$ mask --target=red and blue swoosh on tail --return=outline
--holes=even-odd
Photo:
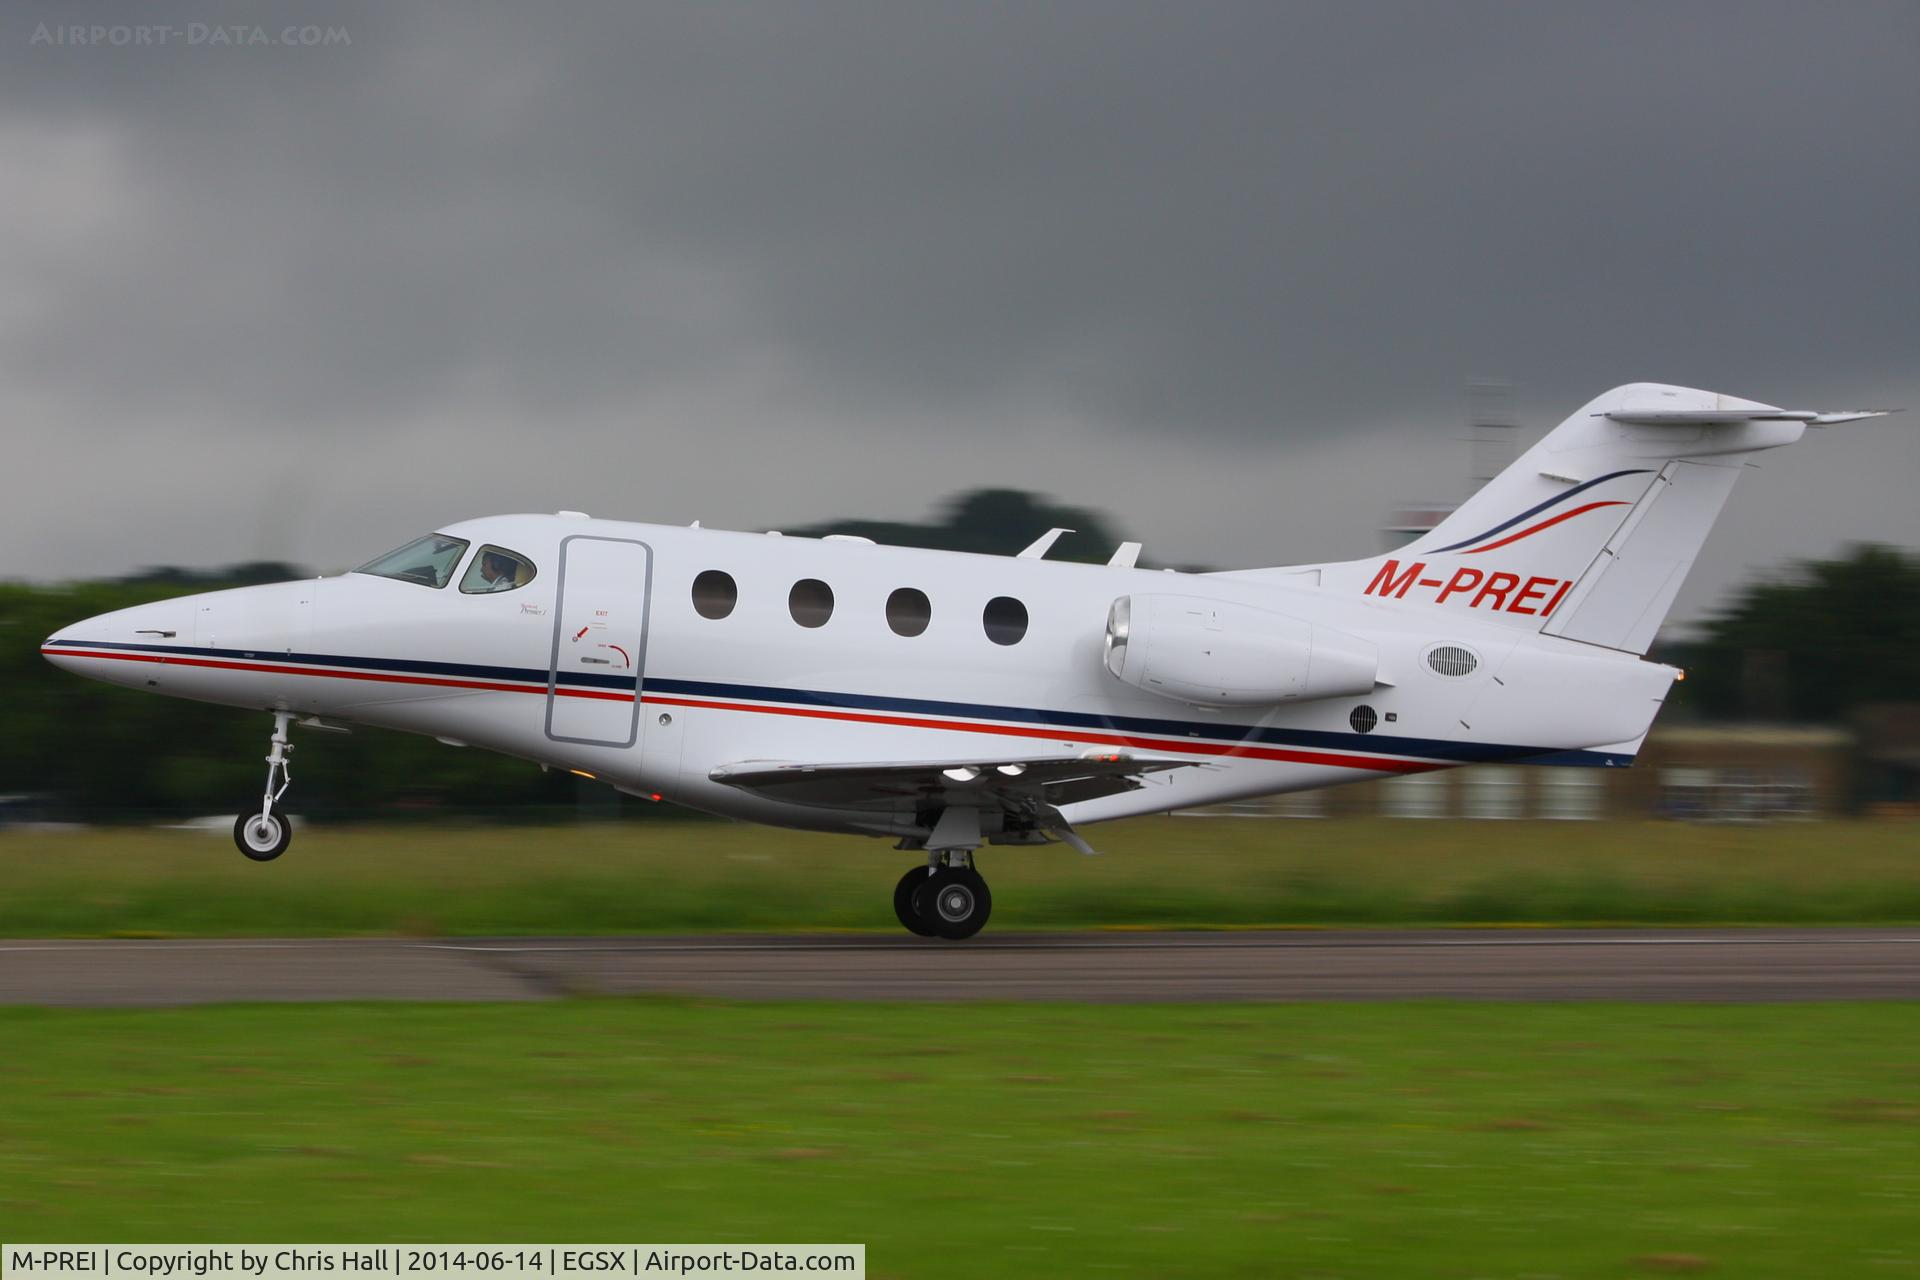
[[[1606,482],[1628,476],[1651,474],[1649,469],[1630,469],[1613,472],[1582,483],[1531,508],[1481,533],[1450,545],[1433,549],[1429,554],[1479,554],[1504,547],[1595,510],[1632,504],[1624,500],[1604,500],[1592,501],[1557,512],[1523,528],[1515,528]]]

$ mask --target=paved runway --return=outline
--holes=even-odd
[[[791,935],[418,941],[394,939],[0,942],[0,1004],[147,1006],[239,1001],[552,999],[577,994],[671,993],[749,999],[1180,1001],[1363,1000],[1430,997],[1503,1000],[1756,1001],[1920,998],[1920,929],[1701,930],[1301,931],[1206,933],[1000,933],[956,945],[880,935]]]

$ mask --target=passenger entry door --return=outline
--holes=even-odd
[[[633,747],[639,737],[640,687],[644,667],[651,568],[651,549],[641,542],[577,534],[563,540],[547,698],[546,733],[553,740],[617,747]]]

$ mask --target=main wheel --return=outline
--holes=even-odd
[[[914,910],[913,899],[915,891],[927,883],[929,879],[925,866],[916,866],[905,873],[896,886],[893,899],[896,916],[904,928],[919,936],[926,937],[936,936],[931,924]]]
[[[292,833],[289,821],[275,811],[263,815],[257,812],[240,814],[234,825],[234,839],[239,850],[249,859],[259,862],[271,861],[281,855],[289,845]]]
[[[992,901],[985,879],[973,868],[947,868],[939,870],[914,891],[912,901],[915,912],[929,923],[935,936],[951,940],[965,939],[979,932],[990,916]]]

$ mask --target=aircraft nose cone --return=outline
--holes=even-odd
[[[41,656],[58,668],[117,683],[132,683],[133,669],[142,664],[126,658],[191,643],[191,612],[179,601],[163,601],[105,613],[65,626],[42,642]]]
[[[99,618],[88,618],[59,629],[40,642],[40,655],[64,672],[80,672],[85,676],[90,676],[90,672],[86,672],[86,654],[102,631]]]
[[[55,666],[65,670],[78,670],[83,665],[87,651],[100,646],[113,629],[107,622],[113,615],[105,614],[85,619],[62,627],[43,641],[41,647],[42,656]]]
[[[73,641],[85,633],[89,621],[75,624],[61,629],[45,639],[39,648],[43,658],[54,666],[63,670],[73,671],[79,661],[72,651]]]

